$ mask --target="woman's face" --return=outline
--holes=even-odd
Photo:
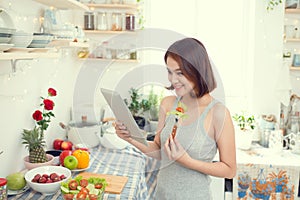
[[[167,65],[168,75],[168,79],[174,88],[177,95],[178,96],[183,96],[187,94],[190,94],[193,89],[194,84],[185,77],[182,72],[180,68],[178,63],[171,57],[169,56],[167,59]]]

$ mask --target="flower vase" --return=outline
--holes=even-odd
[[[37,167],[44,166],[49,166],[53,165],[54,160],[54,156],[50,154],[46,154],[48,161],[43,163],[30,163],[29,160],[29,156],[24,157],[24,162],[25,168],[29,170]]]

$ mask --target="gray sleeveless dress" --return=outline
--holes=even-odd
[[[155,196],[155,200],[208,200],[212,199],[210,188],[210,179],[208,175],[186,168],[179,164],[173,161],[170,161],[162,148],[161,154],[161,165],[158,177]],[[211,108],[219,101],[213,100],[204,110],[202,114],[192,123],[188,125],[178,127],[177,130],[176,136],[181,145],[185,148],[189,155],[195,159],[201,160],[207,162],[212,162],[212,160],[216,154],[217,150],[217,146],[215,140],[208,136],[207,132],[204,129],[204,119]],[[166,119],[166,123],[164,128],[161,133],[160,140],[163,148],[164,143],[168,138],[175,122],[175,115],[169,115]],[[177,105],[177,101],[176,100],[173,109],[175,109]]]

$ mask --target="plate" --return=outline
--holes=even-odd
[[[0,44],[0,52],[3,52],[8,50],[15,45],[11,44]]]
[[[86,170],[91,166],[86,167],[88,168],[78,169],[70,170],[73,172],[81,172]]]
[[[30,188],[27,184],[23,189],[19,190],[9,190],[8,188],[7,195],[17,195],[25,192]]]

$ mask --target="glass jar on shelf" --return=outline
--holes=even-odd
[[[108,22],[107,13],[105,12],[98,12],[97,15],[97,30],[108,30]]]
[[[104,59],[110,59],[112,58],[111,51],[109,47],[109,42],[107,41],[103,41],[101,45],[102,47],[103,52],[102,55]]]
[[[126,30],[130,30],[131,31],[135,30],[135,16],[132,14],[126,14]]]
[[[135,45],[131,45],[129,57],[129,59],[133,60],[137,60],[137,51]]]
[[[95,30],[95,13],[93,12],[85,12],[84,15],[84,29],[87,30]]]
[[[88,58],[89,54],[89,49],[87,48],[79,48],[77,52],[77,57],[80,58]]]
[[[122,21],[123,23],[122,15],[123,14],[114,12],[113,14],[112,12],[111,21],[111,30],[114,31],[122,31],[122,23],[123,25]]]

